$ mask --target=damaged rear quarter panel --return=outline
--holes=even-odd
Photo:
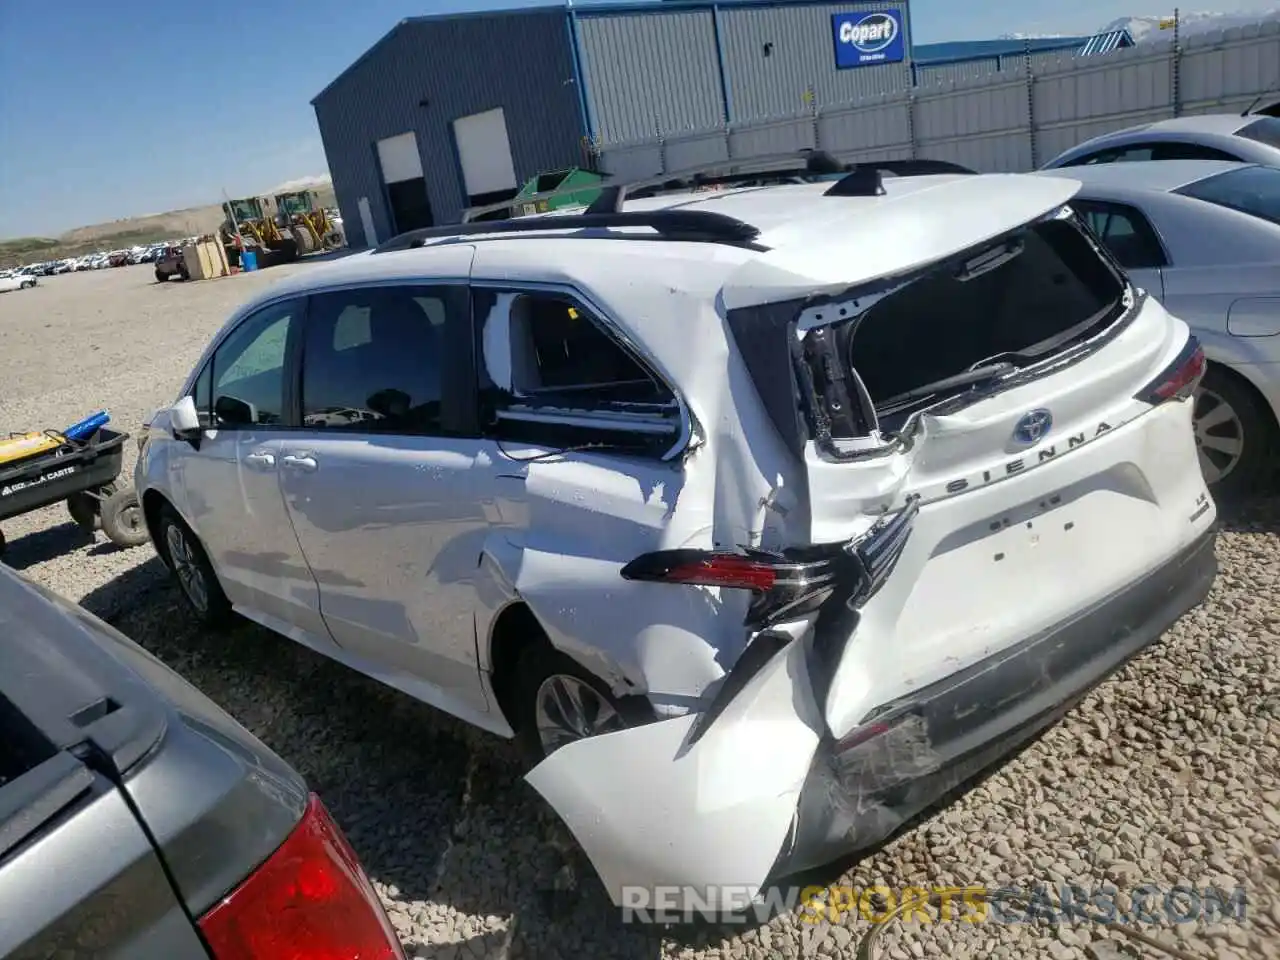
[[[492,669],[486,638],[502,605],[516,599],[528,605],[556,648],[568,654],[620,694],[647,693],[661,715],[686,711],[733,665],[747,642],[743,623],[749,598],[743,591],[624,581],[621,567],[645,552],[672,548],[782,544],[790,519],[804,513],[789,464],[713,302],[676,288],[632,283],[626,287],[628,302],[615,304],[584,288],[586,300],[606,313],[647,355],[685,401],[697,426],[697,436],[685,452],[668,461],[587,450],[526,461],[548,451],[507,443],[493,449],[498,520],[486,546],[481,622],[482,666]],[[670,328],[673,317],[681,317],[681,337],[655,337],[654,329]],[[608,263],[593,265],[606,272],[622,268]]]
[[[711,897],[711,910],[732,906],[714,902],[715,889],[727,885],[760,885],[766,880],[790,831],[800,794],[818,746],[822,721],[809,684],[803,643],[792,643],[778,652],[727,707],[725,713],[691,747],[686,741],[694,717],[678,717],[570,743],[540,763],[527,778],[569,827],[591,861],[615,904],[625,905],[627,887],[650,889],[676,884]]]

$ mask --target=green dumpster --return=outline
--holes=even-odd
[[[512,215],[521,216],[547,212],[569,207],[590,205],[600,194],[601,174],[575,167],[536,175],[525,183],[512,202]],[[531,199],[538,195],[558,190],[566,191],[551,198]]]

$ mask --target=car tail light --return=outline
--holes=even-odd
[[[1154,405],[1173,400],[1181,400],[1190,397],[1198,386],[1206,370],[1206,359],[1201,345],[1196,337],[1191,336],[1181,352],[1163,371],[1136,395],[1137,399]]]
[[[919,498],[913,495],[897,514],[883,517],[865,534],[844,544],[828,544],[777,554],[754,551],[729,551],[686,549],[658,551],[642,555],[626,565],[620,573],[625,579],[675,584],[692,584],[753,591],[744,625],[755,634],[691,729],[689,739],[695,743],[751,679],[793,637],[769,631],[769,626],[817,612],[813,647],[823,673],[828,675],[856,622],[859,608],[882,587],[904,551],[919,510]],[[829,676],[812,677],[815,695],[823,702]]]
[[[312,793],[302,820],[279,848],[252,875],[200,919],[199,926],[215,960],[404,960],[404,952],[375,892],[350,845],[317,796]]]

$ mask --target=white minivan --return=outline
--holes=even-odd
[[[172,406],[156,413],[142,437],[136,479],[152,538],[196,616],[214,623],[232,611],[498,735],[519,738],[532,766],[527,778],[571,827],[616,903],[635,888],[677,887],[714,909],[733,907],[717,892],[765,882],[876,843],[944,792],[1039,730],[1206,596],[1214,577],[1214,506],[1196,460],[1190,401],[1205,364],[1189,328],[1135,288],[1068,207],[1077,183],[1036,175],[886,177],[861,167],[834,182],[670,193],[635,201],[610,186],[587,211],[429,229],[277,282],[237,312],[208,347]]]

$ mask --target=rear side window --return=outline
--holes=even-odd
[[[1280,118],[1268,116],[1257,119],[1236,131],[1235,136],[1255,141],[1276,148],[1280,148]]]
[[[1153,156],[1154,160],[1212,160],[1233,162],[1240,160],[1238,156],[1219,149],[1202,144],[1186,142],[1167,142],[1156,145]]]
[[[1260,165],[1237,168],[1196,182],[1180,188],[1177,193],[1234,210],[1275,223],[1280,223],[1280,169]]]
[[[303,349],[301,388],[302,425],[312,429],[436,436],[442,432],[443,366],[445,362],[447,304],[450,291],[444,288],[404,287],[351,290],[312,297]]]
[[[1177,141],[1159,141],[1107,149],[1077,158],[1066,165],[1071,166],[1126,162],[1141,162],[1165,160],[1204,160],[1239,161],[1239,157],[1222,150],[1201,144]]]
[[[670,447],[679,426],[679,408],[673,393],[648,365],[579,298],[561,293],[513,290],[480,290],[475,297],[481,394],[481,417],[495,437],[552,445],[631,444],[641,453]]]
[[[1115,259],[1126,269],[1151,269],[1166,265],[1167,261],[1156,232],[1144,215],[1132,206],[1100,201],[1075,200],[1072,204],[1081,218],[1097,236]]]
[[[1148,161],[1152,159],[1153,149],[1151,145],[1138,145],[1129,147],[1112,148],[1081,156],[1069,161],[1065,166],[1087,165],[1135,161]]]

